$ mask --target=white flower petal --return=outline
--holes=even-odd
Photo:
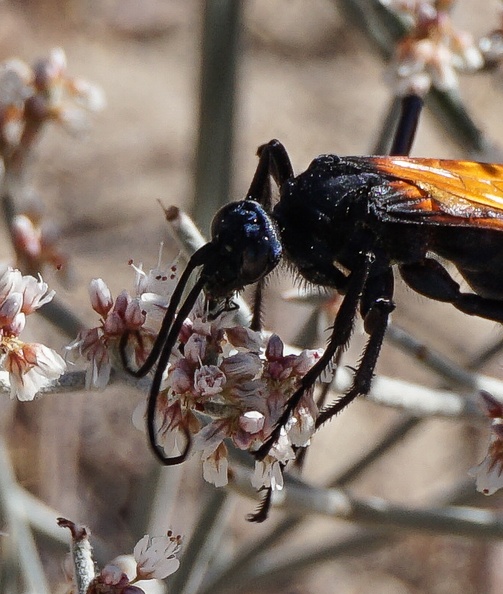
[[[147,534],[138,542],[134,548],[134,556],[137,563],[137,579],[163,579],[175,572],[178,569],[180,562],[175,556],[179,552],[180,548],[181,537],[169,534],[164,537],[156,537],[150,538]]]
[[[471,468],[468,472],[469,475],[476,479],[476,490],[488,496],[493,494],[500,489],[503,488],[503,469],[501,464],[493,464],[490,457],[487,455],[481,463]]]

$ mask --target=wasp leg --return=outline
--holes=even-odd
[[[270,181],[271,176],[279,188],[285,181],[293,177],[293,169],[287,152],[284,146],[280,141],[274,139],[260,146],[257,151],[259,162],[249,189],[245,198],[259,202],[268,212],[272,207]]]
[[[256,512],[247,515],[247,519],[249,522],[260,523],[264,522],[267,518],[271,509],[272,501],[273,490],[270,486],[264,489],[264,494],[260,502]],[[281,471],[282,473],[285,465],[281,464]]]
[[[299,403],[304,393],[311,389],[324,370],[332,361],[339,348],[344,348],[351,336],[354,320],[357,314],[358,306],[367,281],[370,268],[375,258],[373,252],[363,253],[363,260],[358,267],[355,267],[348,280],[347,292],[335,319],[331,337],[323,355],[311,369],[303,377],[298,388],[288,401],[275,427],[268,438],[255,453],[255,458],[262,461],[279,437],[282,428],[287,422],[291,414]]]
[[[413,264],[402,264],[399,268],[402,278],[415,291],[425,296],[438,301],[449,303],[464,313],[488,319],[496,322],[503,323],[503,301],[485,298],[473,293],[461,293],[459,284],[453,280],[449,273],[438,261],[431,259],[427,259]]]
[[[321,411],[316,423],[316,429],[337,414],[352,402],[357,396],[369,394],[374,371],[382,344],[390,315],[395,306],[392,300],[394,284],[391,268],[383,274],[369,280],[361,299],[361,313],[364,320],[364,328],[369,335],[369,339],[363,353],[354,377],[352,386],[348,392],[332,405]]]
[[[271,184],[270,178],[272,177],[279,188],[286,180],[294,176],[293,169],[287,152],[283,144],[276,140],[272,140],[268,143],[260,146],[257,151],[259,162],[249,189],[246,196],[246,200],[253,200],[259,203],[269,212],[272,207]],[[264,281],[262,280],[257,283],[253,300],[253,316],[250,326],[252,330],[261,330],[262,325],[261,320]]]
[[[409,155],[413,144],[420,115],[423,104],[423,100],[418,95],[408,95],[402,98],[401,111],[401,116],[395,134],[392,146],[390,150],[390,155],[401,156]]]

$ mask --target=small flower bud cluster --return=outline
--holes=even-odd
[[[39,61],[32,67],[17,59],[8,60],[0,65],[0,153],[5,159],[22,144],[26,148],[33,143],[36,134],[44,122],[55,121],[61,124],[70,132],[79,132],[88,126],[87,112],[101,110],[105,104],[104,94],[100,88],[82,79],[69,77],[67,73],[66,55],[61,48],[55,48],[50,53],[48,58]]]
[[[466,72],[473,72],[481,69],[484,64],[483,57],[472,36],[467,32],[457,30],[453,24],[449,12],[453,4],[453,0],[380,0],[383,4],[394,10],[404,13],[410,17],[413,23],[411,32],[398,42],[392,63],[388,71],[387,78],[396,95],[414,94],[424,96],[432,85],[442,91],[457,89],[458,85],[457,71]]]
[[[158,331],[176,281],[176,265],[172,265],[167,273],[159,266],[146,273],[140,268],[133,267],[136,273],[135,298],[131,297],[127,291],[122,291],[114,302],[109,288],[102,279],[92,279],[89,288],[89,294],[92,307],[100,317],[100,325],[81,331],[75,340],[66,347],[67,353],[75,351],[88,362],[86,373],[86,387],[102,389],[108,384],[112,367],[119,361],[119,342],[125,331],[132,335],[128,354],[135,365],[140,366],[145,360]]]
[[[101,279],[94,279],[90,286],[90,295],[93,308],[102,317],[100,326],[81,331],[75,341],[67,349],[77,348],[81,356],[85,357],[92,364],[87,368],[86,381],[86,386],[101,389],[108,384],[112,367],[111,354],[117,350],[120,338],[125,331],[135,331],[141,328],[144,316],[140,309],[137,301],[132,300],[126,291],[122,292],[113,303],[109,289]],[[106,297],[110,298],[108,302],[103,301]]]
[[[103,92],[97,87],[86,81],[68,76],[66,68],[66,59],[63,49],[57,48],[52,50],[47,59],[39,60],[32,68],[17,58],[0,63],[0,161],[3,171],[0,182],[3,195],[9,199],[12,210],[17,213],[9,223],[13,244],[17,258],[16,265],[27,273],[38,274],[46,263],[64,270],[67,282],[70,278],[67,258],[58,245],[59,232],[42,217],[43,207],[41,199],[29,183],[30,178],[26,175],[28,166],[32,163],[31,154],[47,122],[57,122],[70,132],[77,133],[88,126],[88,112],[102,109],[105,103]]]
[[[11,389],[11,397],[16,397],[20,400],[32,400],[38,391],[46,387],[53,381],[59,378],[66,368],[65,362],[56,352],[42,344],[25,342],[20,339],[20,335],[26,325],[26,316],[32,313],[46,303],[52,300],[55,291],[48,291],[48,286],[43,281],[32,276],[23,276],[19,270],[6,267],[0,273],[0,354],[1,368],[8,372]]]
[[[490,441],[486,455],[482,462],[470,469],[469,474],[476,479],[476,489],[486,495],[491,495],[503,487],[503,403],[498,400],[486,392],[481,393],[485,414],[492,420]]]

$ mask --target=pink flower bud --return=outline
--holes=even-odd
[[[124,316],[124,320],[128,328],[134,330],[140,328],[144,323],[146,318],[145,314],[142,310],[139,303],[136,301],[131,301],[127,306]]]
[[[204,360],[206,353],[206,348],[207,344],[206,337],[197,333],[195,333],[190,336],[185,345],[184,350],[184,355],[187,360],[194,364],[198,364],[199,360]]]
[[[131,300],[131,298],[126,290],[125,290],[120,293],[115,302],[114,306],[113,311],[122,317],[124,317],[128,305]]]
[[[40,256],[41,248],[41,240],[40,231],[35,228],[31,220],[26,215],[16,215],[13,220],[12,225],[12,231],[13,241],[17,251],[22,253],[32,258],[37,258]]]
[[[111,313],[109,313],[103,325],[103,329],[105,333],[109,335],[114,336],[120,335],[124,333],[126,329],[126,325],[123,317],[118,311],[114,311]]]
[[[279,359],[283,357],[283,343],[279,336],[275,334],[272,334],[268,342],[266,349],[265,355],[268,361],[274,361]]]
[[[240,352],[235,355],[230,356],[224,359],[220,366],[220,368],[229,379],[233,379],[240,381],[251,379],[258,375],[262,369],[262,362],[259,356],[253,353]]]
[[[108,287],[102,279],[98,278],[91,281],[89,287],[89,292],[92,308],[100,315],[105,318],[113,305],[111,293]]]
[[[255,352],[259,352],[262,345],[262,340],[261,333],[253,331],[250,329],[243,326],[238,326],[226,329],[227,336],[232,345],[239,348],[240,347]]]
[[[193,374],[190,370],[184,369],[185,366],[177,365],[169,376],[169,384],[175,394],[183,394],[192,390],[193,384],[192,382]]]
[[[239,424],[242,429],[248,433],[254,434],[259,432],[264,428],[265,418],[263,414],[257,411],[249,411],[240,416],[239,420]]]
[[[129,583],[129,580],[126,574],[118,567],[112,564],[108,564],[100,571],[100,582],[109,585],[117,585],[123,582]]]
[[[14,318],[10,324],[6,324],[3,329],[5,335],[15,336],[19,336],[24,329],[26,322],[26,317],[24,313],[20,312]]]

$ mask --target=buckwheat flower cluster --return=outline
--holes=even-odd
[[[92,308],[100,317],[99,326],[81,331],[75,340],[66,347],[68,353],[75,351],[88,362],[86,373],[86,387],[102,389],[108,384],[112,367],[120,365],[119,345],[121,338],[126,331],[131,335],[128,348],[128,357],[138,368],[145,360],[155,339],[176,280],[176,264],[171,265],[166,272],[159,262],[157,267],[145,273],[141,267],[132,266],[136,273],[134,298],[124,289],[114,301],[110,290],[102,279],[93,279],[88,289]]]
[[[411,18],[413,25],[411,32],[397,43],[395,54],[387,75],[387,79],[397,95],[415,94],[422,96],[426,94],[432,85],[443,91],[458,89],[458,72],[474,72],[483,67],[484,60],[480,51],[470,33],[456,29],[452,22],[449,12],[454,2],[450,0],[380,0],[383,4],[394,10],[404,13]]]
[[[169,530],[165,536],[153,537],[146,535],[135,545],[133,555],[122,555],[109,562],[103,569],[97,571],[92,548],[89,538],[90,533],[86,526],[77,524],[65,518],[58,518],[58,525],[69,529],[72,537],[71,554],[65,566],[65,571],[68,581],[72,583],[70,592],[75,593],[85,592],[89,594],[144,594],[148,591],[152,591],[151,586],[158,584],[157,580],[162,580],[175,572],[179,568],[180,562],[177,557],[181,550],[182,537]]]
[[[492,420],[491,429],[491,436],[486,456],[479,464],[470,469],[469,474],[476,479],[476,486],[478,491],[486,495],[491,495],[503,487],[503,404],[488,393],[484,392],[481,394],[486,415]]]
[[[284,356],[282,342],[275,334],[270,338],[263,354],[260,334],[232,323],[232,312],[224,313],[212,320],[205,314],[202,301],[182,327],[179,346],[175,351],[158,402],[157,418],[161,419],[158,429],[158,439],[168,456],[177,454],[181,450],[188,435],[192,436],[192,451],[201,452],[204,479],[219,487],[228,483],[228,451],[224,440],[229,439],[237,448],[253,452],[261,446],[271,433],[282,413],[287,401],[298,385],[298,381],[320,356],[319,351],[305,351],[299,355]],[[317,410],[310,392],[304,396],[278,441],[264,461],[258,462],[253,482],[256,487],[282,488],[282,466],[295,457],[295,447],[306,446],[313,432]]]
[[[278,336],[273,335],[264,348],[261,334],[234,323],[234,311],[224,311],[215,316],[209,315],[205,300],[201,297],[188,318],[184,322],[162,382],[160,393],[156,401],[157,440],[169,457],[180,455],[190,441],[192,453],[198,452],[202,458],[204,478],[219,487],[228,483],[228,450],[224,440],[229,440],[239,449],[254,452],[266,441],[282,414],[287,402],[298,386],[300,380],[321,356],[321,351],[304,351],[299,355],[283,355],[283,344]],[[90,283],[91,305],[100,317],[100,325],[81,332],[67,350],[76,351],[88,361],[87,387],[104,388],[108,382],[112,368],[120,365],[119,351],[123,335],[127,334],[128,360],[137,368],[145,361],[159,330],[177,280],[177,263],[164,270],[160,265],[146,273],[136,266],[135,298],[124,291],[114,300],[106,284],[99,278]],[[287,462],[295,457],[295,448],[307,445],[314,430],[317,411],[311,393],[307,392],[302,398],[276,443],[263,461],[257,462],[253,483],[257,487],[283,488],[282,469]]]
[[[66,367],[64,360],[53,350],[43,344],[35,343],[26,343],[19,337],[26,324],[26,316],[32,313],[46,303],[52,300],[55,291],[48,291],[48,286],[43,281],[32,276],[23,276],[20,271],[6,266],[0,272],[0,365],[2,370],[8,372],[11,391],[11,396],[23,401],[32,400],[40,390],[47,387],[65,371]]]

